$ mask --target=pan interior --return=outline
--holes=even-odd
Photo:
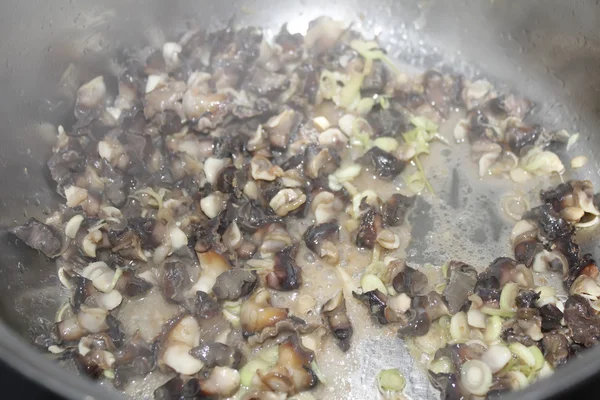
[[[587,87],[598,81],[586,69],[593,64],[593,45],[580,42],[594,25],[583,17],[584,11],[579,9],[572,16],[558,0],[551,7],[536,1],[526,5],[465,2],[449,5],[434,1],[395,3],[376,2],[366,7],[350,1],[324,6],[313,0],[292,6],[284,6],[278,2],[258,1],[244,7],[238,14],[240,24],[264,26],[274,32],[285,21],[291,30],[304,31],[309,20],[323,14],[354,22],[366,35],[378,34],[394,58],[413,71],[434,67],[486,78],[506,89],[529,97],[538,104],[533,120],[549,127],[580,131],[583,139],[572,152],[590,156],[600,141],[592,129],[595,93]],[[65,298],[52,263],[6,234],[5,229],[32,216],[43,217],[59,203],[44,167],[52,144],[52,130],[70,110],[57,97],[59,79],[69,64],[75,65],[79,83],[107,68],[117,42],[158,43],[182,30],[186,14],[200,6],[182,2],[181,9],[167,10],[156,1],[143,8],[140,2],[106,3],[102,12],[87,2],[81,2],[80,18],[69,9],[52,24],[39,22],[51,33],[45,41],[42,32],[34,33],[40,40],[30,56],[22,56],[5,42],[0,47],[15,55],[7,64],[11,82],[0,82],[7,95],[0,117],[10,122],[0,140],[4,190],[0,197],[3,259],[0,263],[3,275],[3,290],[0,300],[0,311],[3,321],[20,335],[30,340],[54,319],[54,313]],[[482,269],[495,257],[511,253],[507,238],[513,222],[503,215],[497,198],[514,189],[511,183],[479,179],[473,164],[468,163],[468,145],[433,146],[426,168],[432,171],[431,182],[436,189],[436,196],[421,199],[409,217],[413,237],[405,253],[410,263],[439,265],[450,259],[461,260]],[[360,367],[348,376],[346,398],[372,398],[373,378],[380,369],[399,365],[397,359],[407,360],[401,366],[410,383],[406,393],[413,398],[429,398],[435,395],[422,369],[416,367],[403,344],[395,338],[379,338],[355,344],[354,357]],[[211,22],[215,27],[227,23],[230,5],[204,5],[203,14],[220,16]],[[572,177],[590,179],[598,185],[598,160],[590,157],[589,165]],[[599,250],[593,241],[582,238],[583,249],[592,252]],[[139,11],[139,15],[126,22],[121,16],[134,8]],[[59,3],[45,10],[47,15],[59,15]],[[535,197],[542,186],[527,189]],[[131,33],[132,26],[152,27]],[[202,17],[197,13],[191,24],[198,24]],[[17,68],[27,61],[36,67]],[[19,38],[20,44],[32,39]],[[83,40],[76,34],[86,32]]]

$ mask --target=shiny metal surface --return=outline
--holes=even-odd
[[[596,1],[565,2],[560,0],[450,1],[419,0],[401,1],[372,0],[367,2],[355,0],[336,1],[304,0],[292,3],[277,0],[209,1],[114,0],[5,1],[0,7],[0,119],[2,126],[0,136],[0,290],[0,357],[20,371],[68,398],[115,398],[105,390],[56,366],[27,343],[43,320],[52,320],[59,303],[60,291],[53,264],[6,235],[6,228],[31,216],[41,216],[56,205],[57,200],[45,168],[53,140],[51,123],[57,124],[70,113],[72,96],[76,87],[59,83],[65,70],[72,62],[77,83],[110,68],[110,54],[118,44],[158,44],[190,25],[216,27],[224,24],[234,15],[241,26],[253,24],[275,29],[287,21],[291,30],[303,30],[311,19],[324,14],[356,23],[366,31],[379,33],[396,58],[419,65],[442,66],[463,70],[470,75],[485,76],[531,98],[540,105],[534,118],[548,126],[582,132],[576,153],[591,156],[600,149],[600,137],[596,128],[600,115],[600,30],[600,8]],[[569,386],[600,372],[600,349],[595,349],[562,369],[553,378],[516,395],[524,400],[557,396]],[[366,345],[361,350],[366,364],[382,355],[399,358],[404,350],[389,352],[389,346]],[[580,175],[599,184],[599,158],[592,158]],[[417,398],[433,392],[424,387],[415,392]],[[598,245],[588,245],[590,251],[600,255]],[[353,398],[368,398],[359,392],[353,392]]]

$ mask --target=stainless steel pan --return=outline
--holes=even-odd
[[[5,233],[7,228],[32,216],[40,217],[58,204],[45,167],[52,143],[51,126],[43,122],[59,123],[70,111],[74,87],[68,82],[81,82],[110,67],[110,54],[118,44],[159,43],[186,28],[185,21],[198,26],[220,27],[235,15],[239,24],[252,24],[274,29],[288,21],[291,30],[305,28],[309,20],[324,14],[356,23],[367,31],[381,32],[382,40],[398,51],[392,55],[402,60],[428,66],[447,66],[474,75],[483,75],[540,103],[535,118],[550,127],[582,132],[576,153],[589,156],[591,161],[579,176],[600,184],[600,159],[594,156],[600,149],[600,136],[596,131],[600,117],[600,7],[597,1],[532,0],[528,1],[356,0],[307,0],[288,2],[278,0],[210,1],[115,0],[43,1],[24,0],[3,2],[0,8],[0,146],[0,358],[30,378],[68,398],[114,398],[115,394],[55,365],[29,344],[44,320],[52,320],[61,295],[54,265]],[[600,373],[600,349],[595,349],[567,365],[548,380],[513,396],[525,399],[551,398]],[[377,357],[377,344],[365,347],[366,361]],[[60,78],[72,62],[74,80]],[[589,243],[587,250],[599,255],[600,247]],[[371,392],[351,394],[353,398],[369,398]]]

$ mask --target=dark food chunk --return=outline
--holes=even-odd
[[[382,216],[370,207],[367,211],[362,214],[360,223],[356,239],[356,243],[358,247],[372,249],[375,245],[377,236],[382,228]]]
[[[182,303],[185,299],[185,294],[184,292],[190,283],[190,278],[185,264],[179,261],[175,261],[171,262],[167,261],[164,265],[164,272],[163,285],[164,295],[167,300],[178,303]]]
[[[281,218],[271,213],[273,212],[262,207],[254,201],[245,201],[240,204],[234,203],[227,207],[226,211],[228,215],[228,219],[235,220],[241,230],[252,233],[261,227],[274,223],[281,222]]]
[[[225,300],[234,301],[243,296],[247,295],[253,291],[257,284],[257,277],[255,272],[239,268],[234,268],[219,275],[213,288],[213,291],[216,297],[220,300]]]
[[[499,279],[495,276],[489,271],[485,271],[479,275],[474,291],[474,293],[480,296],[484,303],[494,306],[498,306],[501,292]]]
[[[587,299],[579,295],[574,295],[569,297],[565,304],[564,314],[564,318],[567,325],[572,332],[573,341],[586,347],[590,347],[596,344],[600,339],[600,320],[591,307]]]
[[[568,196],[572,195],[573,191],[573,187],[568,183],[562,183],[555,187],[547,190],[542,190],[540,193],[540,197],[543,203],[550,204],[554,210],[554,211],[559,212],[563,207],[562,203]]]
[[[304,240],[308,248],[317,254],[321,256],[321,248],[324,242],[328,240],[337,236],[339,231],[340,227],[337,222],[327,222],[309,227],[306,231],[304,235]]]
[[[492,262],[489,267],[488,271],[485,272],[485,276],[490,278],[493,277],[497,279],[499,284],[499,287],[503,287],[506,283],[511,281],[512,279],[513,272],[517,265],[516,261],[508,257],[499,257]]]
[[[373,147],[363,155],[359,161],[368,168],[373,168],[373,173],[383,179],[392,179],[402,172],[406,164],[394,156],[394,155],[383,150],[378,147]]]
[[[526,346],[533,346],[536,342],[532,338],[525,334],[517,327],[517,329],[513,328],[509,328],[504,330],[501,335],[502,339],[508,343],[513,343],[517,342],[522,344]]]
[[[535,302],[541,296],[533,290],[521,290],[516,298],[516,304],[518,308],[536,308]]]
[[[202,393],[200,384],[198,380],[194,378],[185,381],[180,377],[175,377],[168,381],[163,385],[155,390],[153,394],[155,400],[208,400],[212,398],[211,396],[207,396]]]
[[[162,118],[161,119],[160,132],[165,135],[170,135],[179,132],[182,128],[182,124],[181,119],[174,110],[167,110],[161,114]]]
[[[412,309],[408,310],[406,314],[407,318],[407,322],[398,330],[400,337],[423,336],[427,334],[430,328],[431,322],[425,310],[421,308],[417,309]]]
[[[529,219],[537,222],[545,238],[551,241],[556,239],[570,236],[573,232],[574,228],[553,209],[552,206],[547,204],[547,205],[538,206],[526,212],[522,217],[522,219]]]
[[[251,74],[247,83],[248,90],[260,96],[272,96],[278,94],[289,86],[290,82],[286,75],[271,72],[261,68],[256,68]]]
[[[542,244],[537,239],[533,238],[529,238],[521,241],[515,246],[514,251],[516,260],[524,264],[529,267],[531,267],[533,263],[535,256],[540,252],[544,250]]]
[[[537,125],[532,126],[525,126],[511,127],[507,129],[506,136],[506,140],[509,146],[511,151],[519,157],[521,150],[527,146],[532,146],[540,135],[541,131],[541,127]]]
[[[77,140],[70,139],[65,146],[51,156],[47,164],[52,178],[59,186],[64,184],[67,180],[72,179],[73,174],[79,173],[85,171],[85,153]]]
[[[275,254],[275,263],[273,272],[269,273],[266,278],[267,285],[273,289],[286,291],[298,289],[302,285],[301,271],[296,262],[296,257],[298,250],[298,245],[297,244],[286,247]]]
[[[439,373],[439,374],[429,371],[429,376],[433,386],[441,392],[441,400],[461,400],[465,397],[460,394],[460,392],[458,379],[456,374]]]
[[[121,256],[125,258],[142,261],[147,261],[146,257],[143,252],[142,247],[140,236],[133,231],[128,230],[114,238],[112,251],[117,253]]]
[[[194,248],[196,251],[201,253],[206,252],[212,249],[225,250],[222,245],[221,240],[221,236],[218,230],[221,223],[220,215],[203,223],[202,225],[198,226],[194,233],[194,237],[196,241]]]
[[[376,107],[373,111],[368,114],[367,119],[376,136],[395,136],[408,130],[408,124],[405,116],[400,112],[391,107],[387,109],[384,109],[380,107]]]
[[[207,368],[211,368],[218,366],[224,366],[232,368],[237,368],[241,361],[242,357],[241,352],[237,349],[222,343],[216,342],[207,342],[191,350],[190,353],[193,357],[197,358],[203,362]]]
[[[446,91],[444,79],[443,75],[438,72],[433,70],[428,70],[423,77],[423,84],[426,97],[434,107],[442,116],[446,117],[448,113],[448,102],[449,100]]]
[[[287,24],[284,24],[281,29],[277,36],[275,37],[274,41],[281,46],[283,53],[294,58],[295,58],[301,54],[295,54],[301,52],[302,46],[304,42],[304,37],[300,33],[292,34],[287,30]]]
[[[140,297],[146,294],[153,286],[151,283],[137,276],[131,271],[125,271],[120,278],[117,283],[116,289],[120,291],[124,296],[129,297]]]
[[[414,297],[412,301],[412,307],[415,309],[424,309],[427,316],[430,321],[434,321],[441,317],[446,315],[450,315],[448,308],[442,297],[438,292],[434,291],[430,291],[427,295],[419,295]]]
[[[473,267],[461,262],[451,261],[448,267],[449,276],[447,285],[443,293],[443,297],[447,303],[449,311],[453,314],[459,312],[468,300],[468,297],[473,293],[477,280],[477,272]]]
[[[237,169],[233,166],[228,166],[220,171],[218,177],[217,175],[216,188],[217,190],[223,193],[227,193],[229,194],[234,193],[237,185],[236,179],[236,175]]]
[[[139,377],[143,377],[152,371],[156,365],[155,357],[151,348],[147,343],[143,341],[139,335],[134,335],[128,343],[121,348],[115,355],[117,362],[117,366],[115,369],[115,385],[118,387],[123,387],[134,378]]]
[[[88,297],[97,292],[92,283],[92,281],[80,276],[74,276],[71,278],[71,282],[74,287],[74,290],[72,296],[72,306],[74,311],[78,312]]]
[[[337,340],[337,344],[340,349],[345,352],[349,350],[350,346],[350,341],[353,334],[353,328],[347,314],[345,300],[342,290],[337,295],[325,303],[322,310],[323,317],[328,324],[334,336]]]
[[[553,367],[557,367],[566,363],[569,356],[569,347],[567,339],[564,335],[557,333],[549,333],[544,335],[544,337],[542,340],[542,345],[545,358]]]
[[[394,194],[383,204],[382,209],[383,223],[387,226],[395,227],[402,224],[408,211],[415,201],[415,197],[409,197],[398,194]]]
[[[364,97],[369,94],[373,95],[383,93],[386,86],[390,77],[390,72],[385,64],[380,60],[375,60],[372,65],[370,73],[365,77],[362,83],[361,90]]]
[[[383,293],[378,290],[372,291],[360,294],[353,291],[353,296],[364,304],[368,307],[373,318],[380,324],[384,325],[388,323],[388,321],[385,316],[385,309],[387,305],[387,296]]]
[[[539,309],[542,320],[542,332],[546,332],[551,331],[560,327],[563,314],[555,305],[551,304],[546,304]]]
[[[141,240],[141,244],[144,249],[156,247],[160,244],[153,236],[154,231],[156,227],[156,221],[150,218],[137,217],[133,217],[128,219],[128,228],[138,234]]]
[[[406,293],[410,298],[422,293],[427,286],[428,282],[427,277],[421,272],[413,268],[406,266],[403,271],[402,271],[395,276],[392,283],[395,290],[399,293]]]
[[[221,313],[221,308],[219,304],[211,297],[206,293],[202,291],[196,291],[196,298],[194,306],[194,316],[199,319],[209,319],[215,317]]]
[[[10,232],[30,247],[40,251],[49,258],[56,257],[61,248],[61,238],[59,232],[54,228],[41,222],[34,218],[31,218],[26,224],[12,228]]]

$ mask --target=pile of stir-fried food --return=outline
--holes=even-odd
[[[404,219],[418,195],[435,195],[422,164],[432,140],[445,142],[438,125],[459,112],[463,116],[454,129],[455,139],[470,143],[473,165],[484,179],[507,178],[519,182],[566,171],[555,150],[572,144],[576,136],[523,122],[533,105],[515,96],[498,94],[489,82],[429,71],[415,78],[399,71],[376,42],[367,41],[344,24],[324,17],[311,22],[306,35],[290,34],[284,26],[270,43],[257,28],[193,31],[161,48],[122,53],[119,77],[99,76],[78,88],[73,124],[60,128],[48,167],[66,204],[44,222],[33,219],[11,231],[20,239],[57,261],[59,280],[72,294],[57,314],[53,328],[35,341],[61,359],[71,359],[90,377],[111,381],[119,390],[157,370],[166,377],[154,391],[155,399],[309,399],[324,382],[318,354],[323,343],[334,342],[342,353],[353,347],[353,320],[346,307],[351,301],[365,305],[375,324],[393,326],[427,368],[432,382],[447,399],[468,399],[521,388],[551,373],[575,354],[600,340],[598,268],[589,254],[581,254],[573,233],[597,223],[600,205],[589,181],[571,181],[542,192],[539,205],[525,211],[509,238],[515,253],[492,261],[487,268],[450,259],[436,271],[441,280],[433,283],[419,266],[408,266],[396,253],[407,238]],[[404,376],[392,368],[372,378],[384,398],[403,398]],[[307,271],[314,264],[339,276],[339,283],[328,298],[321,298]],[[537,273],[561,275],[568,296],[533,282]],[[152,298],[157,310],[141,307],[137,316],[135,302]],[[399,188],[383,199],[378,187]],[[348,268],[366,259],[356,275]],[[576,157],[573,168],[586,162]]]

